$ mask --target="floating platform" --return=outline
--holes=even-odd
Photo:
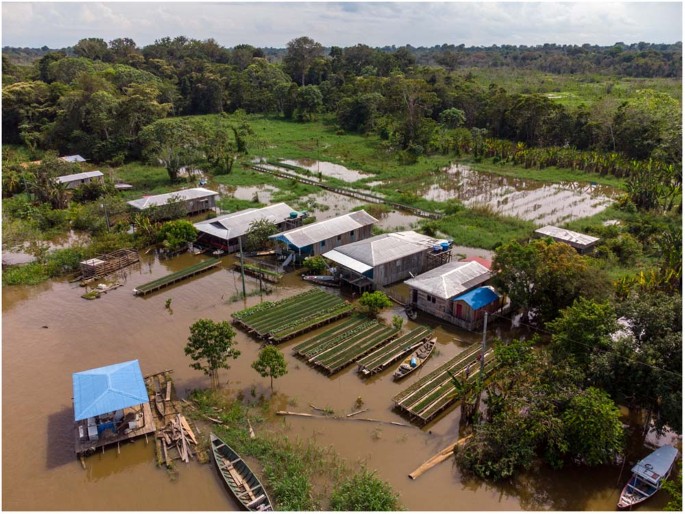
[[[374,320],[362,317],[355,317],[320,335],[304,342],[294,348],[295,352],[306,359],[308,363],[318,366],[330,374],[334,373],[388,342],[398,332],[397,328],[384,325]]]
[[[425,424],[460,399],[454,386],[450,374],[471,382],[475,381],[480,374],[480,362],[477,358],[481,351],[481,343],[476,343],[393,398],[397,409],[408,416],[411,420],[420,424]],[[485,355],[484,372],[486,376],[495,368],[495,360],[494,351],[490,350]]]
[[[363,376],[370,376],[381,371],[396,361],[407,355],[420,346],[432,335],[432,331],[428,327],[420,326],[408,333],[399,337],[386,345],[385,345],[361,359],[357,361],[359,373]]]
[[[169,286],[177,282],[216,267],[220,264],[220,260],[215,258],[211,258],[207,260],[166,276],[144,284],[133,289],[133,294],[143,296],[158,290]]]
[[[250,334],[273,344],[281,342],[350,314],[355,308],[339,296],[335,296],[317,289],[313,289],[298,295],[275,302],[264,302],[258,305],[233,314],[234,323],[244,329]]]

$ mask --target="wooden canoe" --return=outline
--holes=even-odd
[[[428,340],[405,359],[401,363],[393,375],[393,380],[399,380],[405,377],[423,365],[430,356],[434,348],[437,341],[436,336]]]
[[[212,453],[217,469],[225,484],[240,503],[249,511],[273,511],[272,504],[264,488],[256,476],[238,454],[224,442],[211,432],[210,435]]]

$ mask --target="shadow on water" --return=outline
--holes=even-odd
[[[47,448],[46,463],[48,469],[53,469],[61,467],[68,464],[72,464],[76,458],[74,447],[73,433],[74,421],[74,411],[70,408],[65,408],[47,416]]]
[[[143,465],[150,465],[154,460],[154,436],[150,436],[147,443],[145,438],[139,438],[135,440],[121,443],[120,452],[114,447],[106,449],[105,452],[98,451],[94,454],[85,458],[86,466],[85,472],[88,481],[98,481],[109,476],[116,474],[130,471],[132,468]]]

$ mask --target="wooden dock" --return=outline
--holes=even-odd
[[[136,287],[133,291],[134,294],[143,296],[158,290],[169,286],[177,282],[214,268],[220,264],[220,260],[216,258],[211,258],[179,271]]]
[[[266,302],[233,314],[234,322],[249,333],[272,344],[276,344],[350,314],[354,310],[353,306],[340,297],[329,294],[318,289],[313,289],[298,295],[275,302]]]
[[[309,185],[315,186],[335,193],[354,198],[370,203],[383,204],[390,206],[396,209],[411,213],[419,217],[430,219],[438,219],[442,218],[443,214],[438,212],[421,209],[411,206],[390,201],[380,196],[361,190],[338,186],[334,186],[304,177],[295,173],[289,173],[281,169],[275,169],[262,165],[257,164],[250,167],[256,171],[269,174],[281,178],[289,180],[294,180]],[[276,168],[279,164],[272,164]]]
[[[477,358],[481,351],[481,343],[476,343],[393,398],[397,409],[406,414],[413,421],[423,424],[427,423],[448,407],[454,404],[460,399],[454,386],[449,372],[460,378],[464,378],[470,382],[475,381],[480,374],[480,362]],[[495,363],[494,351],[490,350],[485,355],[484,372],[486,376],[494,369]]]
[[[361,317],[356,317],[325,333],[302,343],[294,348],[295,352],[312,364],[321,368],[327,373],[332,374],[347,366],[372,351],[388,342],[398,332],[397,328],[384,325],[376,321]]]
[[[88,420],[82,420],[75,423],[74,427],[75,449],[77,456],[81,458],[91,454],[101,448],[104,453],[105,447],[134,439],[141,436],[146,436],[156,431],[155,419],[151,410],[150,403],[145,403],[137,407],[124,409],[124,419],[130,419],[139,424],[138,428],[114,431],[109,429],[101,432],[97,440],[89,440],[87,436],[88,434]]]
[[[407,355],[420,346],[432,335],[432,331],[428,327],[420,326],[390,342],[363,358],[357,361],[359,373],[363,376],[370,376],[386,368],[394,362]]]

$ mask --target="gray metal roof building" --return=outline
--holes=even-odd
[[[293,249],[304,249],[326,240],[339,237],[366,226],[371,226],[379,221],[363,210],[361,210],[318,222],[317,222],[270,236],[270,239],[281,241],[287,244]]]
[[[419,290],[436,297],[447,300],[487,281],[492,276],[492,272],[478,262],[458,262],[450,262],[421,274],[404,282],[410,287]]]
[[[195,200],[203,198],[219,197],[219,193],[203,188],[191,188],[174,192],[150,196],[145,197],[127,202],[131,206],[139,210],[144,210],[153,207],[162,206],[174,201],[182,201]]]
[[[63,183],[73,185],[79,185],[82,183],[89,182],[94,179],[99,179],[104,176],[102,172],[97,170],[95,171],[90,171],[67,175],[56,177],[56,181],[59,183]]]
[[[76,163],[86,162],[86,159],[84,158],[80,155],[76,154],[77,155],[72,155],[59,157],[59,159],[65,161],[65,162]]]
[[[258,220],[265,219],[278,225],[285,220],[290,218],[292,212],[297,212],[285,203],[279,203],[262,208],[251,208],[224,215],[194,224],[195,228],[200,232],[223,240],[233,239],[242,236],[248,232],[251,223]]]
[[[551,237],[556,241],[568,244],[576,249],[581,253],[583,253],[591,249],[599,240],[599,238],[561,228],[553,226],[546,226],[534,231],[537,237]]]

